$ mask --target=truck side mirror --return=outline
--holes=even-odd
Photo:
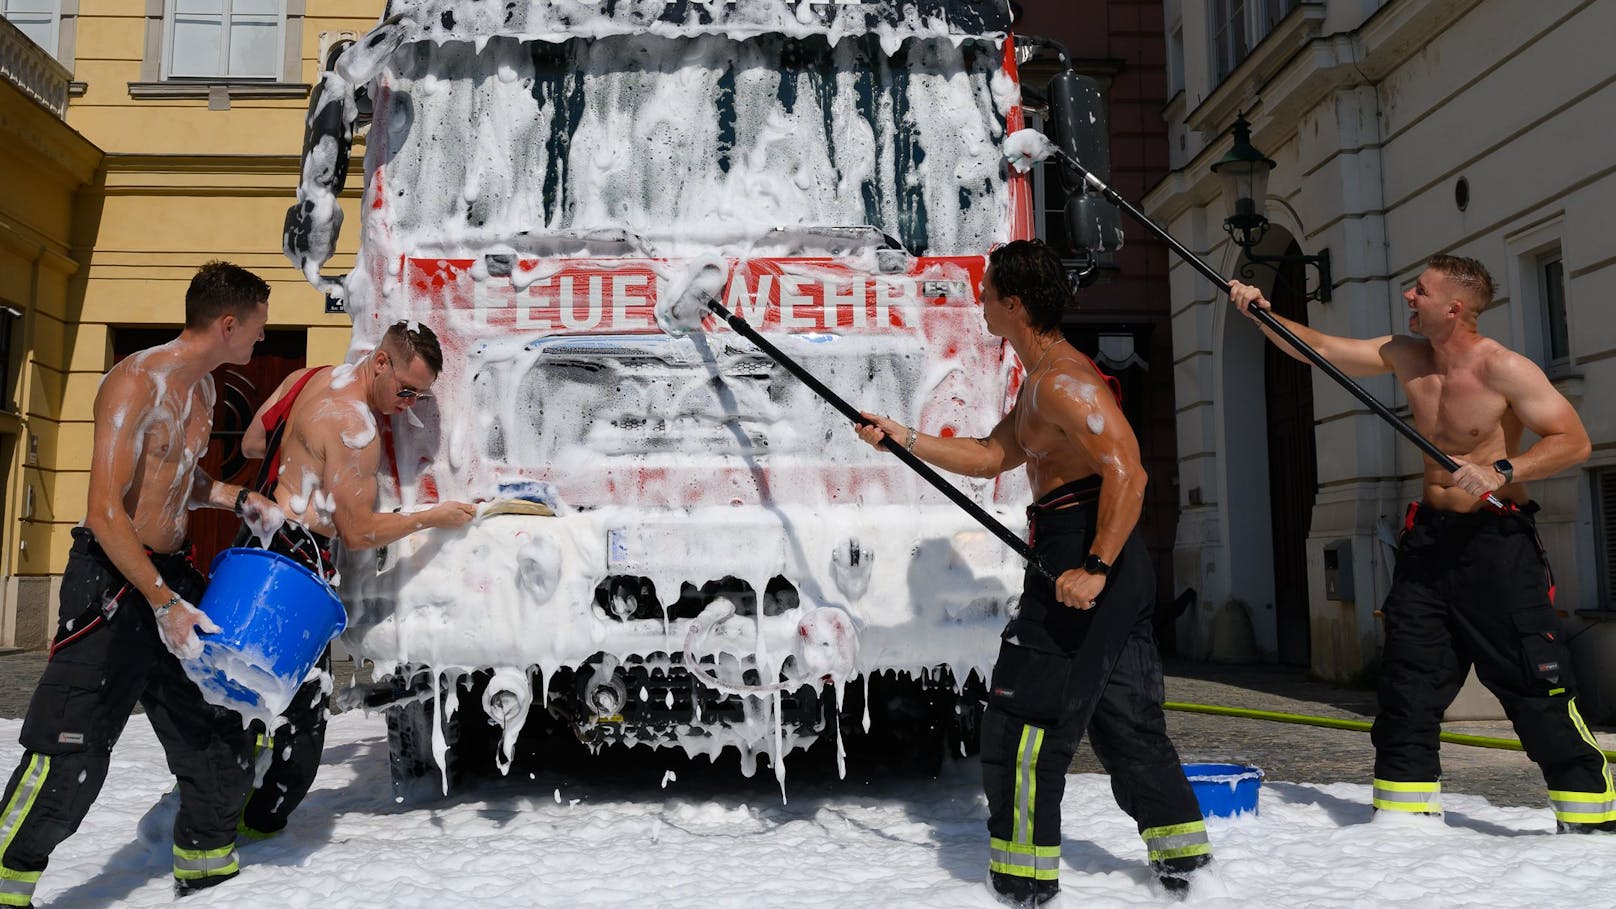
[[[1055,143],[1104,183],[1110,181],[1108,121],[1103,94],[1097,81],[1068,69],[1053,77],[1048,85],[1050,136]],[[1083,265],[1083,274],[1097,278],[1097,269],[1111,267],[1112,254],[1122,246],[1123,238],[1118,209],[1087,186],[1077,170],[1062,162],[1061,181],[1069,195],[1064,214],[1071,252]]]

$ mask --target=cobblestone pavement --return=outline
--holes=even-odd
[[[1370,782],[1373,766],[1373,751],[1368,733],[1248,719],[1168,711],[1168,730],[1185,761],[1245,762],[1263,768],[1268,779],[1296,782]],[[1358,720],[1372,720],[1376,701],[1373,693],[1310,680],[1302,669],[1288,667],[1171,662],[1167,667],[1167,700]],[[1445,790],[1483,796],[1496,805],[1544,806],[1546,798],[1541,775],[1524,753],[1444,743],[1442,750]],[[0,717],[21,718],[45,662],[44,652],[24,652],[0,656]],[[1447,730],[1510,739],[1516,737],[1508,722],[1448,723]],[[1102,772],[1090,749],[1080,745],[1073,771]],[[352,662],[339,662],[335,668],[338,685],[346,685],[354,673]],[[1605,749],[1616,749],[1616,733],[1597,732]]]

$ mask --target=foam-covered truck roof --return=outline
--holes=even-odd
[[[1000,39],[1010,30],[1010,13],[1004,0],[651,0],[391,0],[386,14],[407,20],[407,41],[473,41],[495,37],[516,37],[525,40],[559,42],[578,37],[645,34],[681,37],[723,34],[733,38],[772,33],[801,37],[824,34],[834,43],[840,36],[877,33],[895,44],[909,38]]]

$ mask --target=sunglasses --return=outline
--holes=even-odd
[[[433,396],[431,392],[422,391],[407,387],[401,386],[396,393],[398,398],[406,400],[422,401],[431,399]]]

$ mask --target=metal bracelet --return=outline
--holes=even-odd
[[[182,598],[176,593],[171,593],[169,599],[160,606],[156,607],[154,610],[155,617],[160,621],[165,618],[170,610],[183,602]]]
[[[919,435],[916,429],[912,427],[907,429],[907,437],[903,448],[912,453],[914,447],[918,440]]]

